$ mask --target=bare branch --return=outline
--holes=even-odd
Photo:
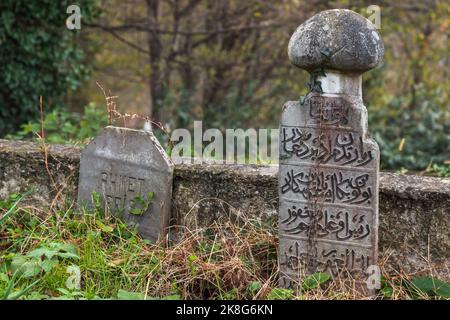
[[[105,31],[124,32],[138,31],[145,32],[152,32],[160,34],[171,34],[169,35],[177,34],[186,36],[205,35],[214,35],[223,33],[238,32],[249,30],[271,28],[277,28],[281,26],[280,24],[273,21],[264,21],[262,23],[236,27],[224,28],[211,31],[199,31],[201,30],[192,31],[170,30],[157,28],[153,27],[148,24],[128,24],[113,26],[102,25],[94,23],[85,23],[88,27],[101,29]]]

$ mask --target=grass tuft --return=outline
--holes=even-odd
[[[315,299],[363,299],[354,288],[339,281],[330,281],[328,274],[317,274],[306,279],[299,292],[278,288],[277,231],[274,221],[263,222],[246,218],[235,222],[221,217],[209,227],[190,230],[179,226],[175,231],[176,238],[166,246],[151,243],[139,237],[134,230],[110,215],[99,210],[78,212],[70,205],[53,206],[47,210],[25,205],[18,201],[19,194],[0,201],[0,299]],[[390,275],[383,269],[382,287],[377,297],[381,299],[424,299],[447,298],[449,284],[426,275],[418,280],[402,273]]]

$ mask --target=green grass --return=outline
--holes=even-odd
[[[73,288],[70,292],[88,299],[99,297],[106,298],[115,297],[119,289],[134,291],[144,291],[148,276],[159,262],[157,253],[148,253],[149,245],[125,225],[111,218],[100,219],[93,213],[86,212],[82,216],[71,209],[56,211],[47,216],[32,208],[24,208],[19,210],[5,221],[0,230],[1,242],[0,246],[1,252],[0,258],[2,277],[0,284],[0,292],[5,289],[5,284],[12,278],[12,274],[15,270],[13,263],[21,257],[27,257],[34,250],[38,248],[45,248],[52,244],[68,244],[74,248],[75,256],[64,256],[53,258],[56,263],[48,270],[42,270],[32,276],[26,276],[27,266],[24,267],[14,286],[19,291],[36,280],[41,279],[30,291],[29,295],[23,298],[43,296],[54,297],[64,296],[59,289],[67,289],[66,283],[72,274],[67,272],[67,267],[76,266],[81,271],[80,278],[80,289]],[[41,257],[33,257],[37,265],[49,260],[45,255]]]
[[[273,222],[262,223],[246,218],[237,221],[219,220],[208,228],[193,230],[179,229],[177,241],[172,241],[165,246],[161,243],[153,244],[139,237],[134,230],[106,213],[97,210],[77,212],[73,205],[59,204],[59,209],[43,209],[23,204],[21,195],[14,194],[0,202],[0,299],[195,299],[352,299],[361,298],[357,293],[337,281],[332,282],[327,274],[316,274],[304,280],[298,292],[277,287],[278,268],[276,250],[277,246],[276,229]],[[449,298],[449,284],[428,276],[410,280],[405,276],[391,276],[384,274],[383,285],[378,297],[386,299]]]

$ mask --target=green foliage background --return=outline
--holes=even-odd
[[[108,124],[108,117],[104,108],[97,107],[93,102],[85,107],[82,113],[74,113],[63,110],[54,110],[45,115],[44,120],[44,125],[46,137],[46,141],[50,143],[61,144],[81,144],[86,143]],[[27,139],[35,133],[41,131],[41,123],[38,121],[31,121],[22,125],[22,129],[13,134],[7,135],[7,138],[18,139]]]
[[[176,21],[184,34],[162,33],[158,35],[162,50],[160,61],[149,63],[147,40],[149,33],[138,28],[122,28],[108,33],[106,26],[137,26],[146,29],[148,20],[145,0],[78,1],[83,15],[82,31],[70,31],[65,28],[66,11],[69,1],[47,1],[3,0],[0,4],[0,136],[27,138],[39,129],[39,96],[43,95],[48,142],[63,143],[85,140],[106,123],[106,115],[99,110],[105,107],[105,96],[95,83],[99,81],[109,94],[116,96],[119,110],[123,113],[153,114],[149,96],[149,79],[155,67],[161,69],[163,93],[159,118],[168,129],[181,128],[192,129],[194,120],[202,120],[205,128],[276,128],[284,101],[296,100],[307,92],[308,74],[290,65],[286,52],[289,37],[298,25],[319,11],[334,8],[349,8],[368,18],[367,8],[372,1],[324,0],[272,2],[261,0],[213,2],[222,4],[220,8],[196,0],[188,14]],[[434,171],[446,176],[450,175],[450,56],[448,1],[436,0],[426,1],[406,0],[401,3],[392,0],[381,3],[381,35],[385,44],[384,63],[363,75],[363,96],[369,117],[369,131],[379,144],[381,151],[381,168],[385,170]],[[168,1],[156,0],[159,4],[158,29],[171,31],[174,25],[174,7]],[[237,27],[266,23],[272,27],[241,29]],[[232,31],[214,34],[215,23]],[[179,0],[179,8],[187,7],[192,1]],[[139,123],[129,122],[129,126],[139,127]],[[91,80],[83,82],[92,70]],[[99,107],[87,106],[92,100]],[[185,35],[197,29],[202,32]],[[209,15],[214,21],[204,21]],[[103,26],[96,29],[91,23]]]
[[[76,90],[84,80],[88,78],[89,70],[84,60],[83,50],[79,46],[75,40],[79,31],[67,29],[65,23],[68,16],[66,12],[67,8],[73,2],[69,0],[56,1],[50,0],[39,1],[19,0],[1,0],[0,6],[0,136],[19,128],[20,124],[35,118],[39,111],[39,96],[43,96],[46,104],[50,107],[60,107],[68,92]],[[76,3],[81,6],[83,19],[88,21],[96,15],[96,0],[80,0]]]

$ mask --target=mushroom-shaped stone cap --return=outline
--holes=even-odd
[[[300,68],[311,71],[321,67],[348,72],[356,72],[361,73],[375,67],[382,59],[384,52],[384,45],[374,25],[368,20],[354,11],[343,9],[334,9],[320,12],[299,26],[290,39],[288,47],[288,52],[291,63]]]

